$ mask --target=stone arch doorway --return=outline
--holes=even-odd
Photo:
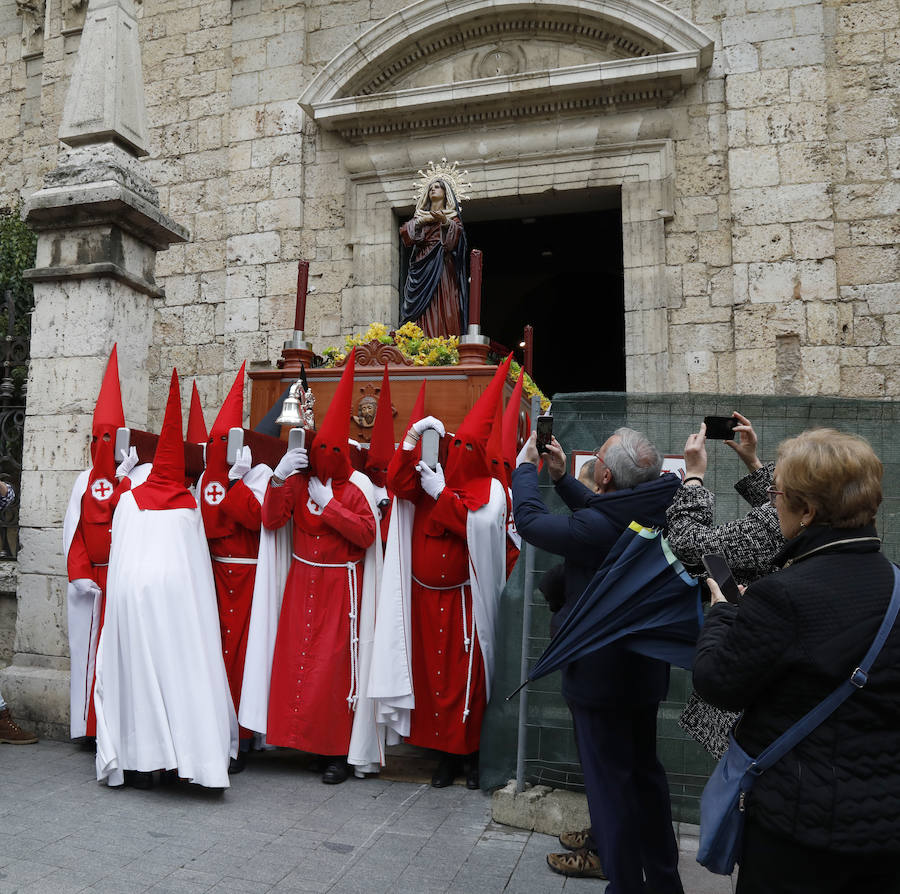
[[[347,189],[342,202],[344,235],[352,253],[352,272],[339,294],[342,331],[353,331],[376,319],[398,322],[400,258],[396,217],[405,218],[411,206],[411,183],[418,169],[442,158],[458,163],[470,173],[472,209],[480,203],[510,204],[535,202],[552,195],[574,200],[607,188],[620,191],[625,369],[625,388],[632,391],[664,391],[668,380],[668,343],[664,222],[673,215],[674,150],[667,102],[699,77],[712,58],[713,42],[690,22],[655,0],[564,0],[523,5],[516,0],[497,0],[489,6],[474,7],[465,0],[422,0],[386,18],[345,48],[322,70],[299,100],[313,122],[314,150],[346,176]]]

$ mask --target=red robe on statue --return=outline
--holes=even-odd
[[[468,584],[467,509],[456,493],[446,486],[436,502],[421,489],[415,467],[417,451],[401,450],[396,452],[388,471],[388,486],[399,498],[415,503],[412,537],[411,632],[411,657],[415,702],[410,719],[409,743],[463,756],[478,750],[486,698],[484,664],[478,637],[473,634],[472,592]]]
[[[268,487],[262,510],[263,526],[275,530],[293,517],[293,559],[286,584],[276,638],[272,669],[266,742],[328,756],[347,755],[354,716],[347,698],[360,679],[351,667],[351,612],[356,617],[362,593],[362,574],[365,551],[376,539],[376,523],[366,498],[356,485],[346,480],[333,482],[333,498],[322,511],[309,499],[307,474],[290,476],[281,487]]]

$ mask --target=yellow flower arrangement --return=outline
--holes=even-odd
[[[459,364],[459,340],[457,336],[428,338],[419,326],[410,321],[393,331],[386,325],[380,322],[373,322],[364,334],[346,336],[343,348],[329,347],[323,350],[324,366],[331,367],[342,363],[352,347],[365,345],[374,340],[387,344],[393,344],[417,366],[448,366]],[[550,407],[550,402],[526,372],[523,381],[523,391],[528,397],[539,396],[543,411]],[[509,381],[515,384],[521,367],[516,361],[512,361],[509,372]]]

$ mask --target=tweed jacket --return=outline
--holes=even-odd
[[[774,464],[770,463],[740,479],[734,487],[752,507],[750,512],[742,518],[719,525],[714,524],[715,495],[704,486],[679,488],[666,512],[669,544],[691,574],[696,576],[704,573],[701,557],[708,553],[719,553],[723,555],[738,583],[747,584],[777,569],[772,558],[785,545],[775,509],[769,504],[766,488],[772,484]]]

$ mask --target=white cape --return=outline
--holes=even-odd
[[[131,492],[123,495],[114,514],[105,621],[98,652],[95,703],[97,718],[97,777],[111,785],[122,784],[124,770],[147,771],[178,768],[179,776],[207,787],[227,788],[229,759],[237,754],[238,728],[222,657],[220,631],[211,563],[199,509],[139,510]]]
[[[275,531],[263,529],[256,583],[254,590],[239,716],[241,726],[264,735],[266,731],[272,666],[278,624],[285,585],[291,561],[291,545],[292,521]],[[384,762],[384,730],[376,724],[374,707],[367,696],[377,598],[377,586],[381,576],[382,559],[377,511],[373,486],[367,477],[355,470],[349,478],[365,495],[376,524],[376,539],[366,552],[364,561],[362,597],[359,608],[359,695],[354,718],[347,761],[361,772],[375,772]]]
[[[411,551],[414,504],[395,499],[388,536],[378,607],[369,694],[376,704],[376,718],[387,727],[387,740],[389,745],[409,735],[411,712],[415,705],[411,665],[411,617],[410,612],[412,568]],[[469,556],[469,570],[476,630],[484,661],[486,693],[489,700],[494,663],[494,646],[497,608],[505,581],[506,495],[502,484],[493,478],[488,503],[467,515],[467,540]]]
[[[69,582],[67,588],[67,615],[70,658],[70,735],[73,739],[85,736],[88,710],[87,695],[89,691],[89,681],[93,679],[102,601],[100,594],[91,600],[78,593]],[[86,490],[91,468],[79,473],[72,490],[63,523],[63,536],[64,556],[66,560],[79,523],[82,499]],[[148,462],[135,467],[129,476],[134,487],[146,480],[152,467]]]

